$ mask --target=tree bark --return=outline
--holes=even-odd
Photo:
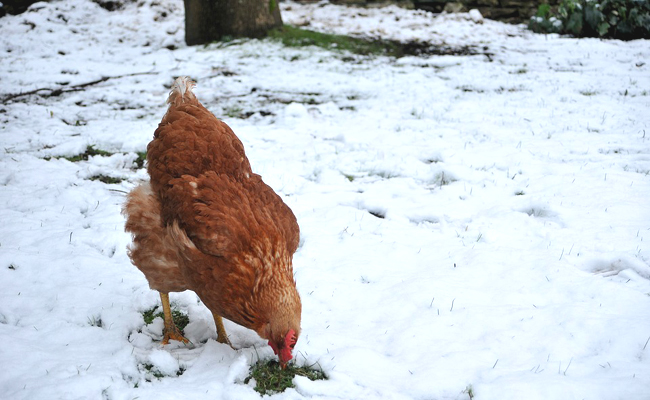
[[[190,45],[203,44],[222,39],[224,37],[252,37],[257,38],[265,36],[270,29],[281,26],[282,22],[278,0],[184,0],[185,8],[185,14],[186,43]]]

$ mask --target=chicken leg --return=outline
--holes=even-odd
[[[164,320],[163,338],[162,343],[164,345],[169,344],[169,340],[176,340],[186,344],[189,343],[189,340],[183,336],[179,329],[176,326],[173,321],[170,304],[169,298],[169,294],[160,292],[160,295],[162,303]]]
[[[232,346],[227,336],[223,322],[222,317],[214,313],[213,314],[213,319],[214,317],[217,333],[217,340],[219,343],[228,344],[231,348]]]

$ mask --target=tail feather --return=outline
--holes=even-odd
[[[173,84],[168,98],[167,103],[174,106],[178,106],[185,102],[195,102],[197,101],[196,97],[192,91],[196,84],[196,83],[186,76],[176,78]]]

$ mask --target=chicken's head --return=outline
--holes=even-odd
[[[269,340],[268,343],[278,357],[282,369],[286,368],[288,361],[292,359],[292,351],[297,341],[297,336],[296,332],[291,328],[282,339],[277,341]]]

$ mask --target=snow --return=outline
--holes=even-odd
[[[144,1],[110,13],[88,0],[66,0],[33,4],[27,13],[0,19],[2,96],[43,88],[69,88],[105,77],[118,77],[53,97],[35,95],[8,100],[1,106],[0,225],[0,397],[11,399],[213,399],[255,399],[253,383],[242,383],[255,360],[273,358],[273,351],[253,332],[226,321],[226,328],[237,351],[216,342],[213,318],[193,292],[171,293],[172,303],[190,317],[186,332],[193,345],[160,346],[161,319],[146,327],[141,313],[159,304],[159,298],[128,259],[121,207],[125,194],[147,175],[133,165],[137,152],[144,150],[165,110],[165,98],[174,76],[189,75],[198,81],[196,93],[206,106],[231,126],[244,143],[252,165],[294,210],[302,230],[301,246],[294,258],[294,271],[303,303],[302,333],[295,351],[297,363],[322,367],[329,380],[313,382],[297,376],[294,389],[272,396],[278,399],[470,399],[584,399],[650,399],[650,129],[650,47],[647,40],[626,42],[541,35],[487,19],[477,25],[470,14],[432,14],[393,7],[365,9],[332,5],[281,3],[284,21],[319,31],[428,42],[449,46],[475,46],[489,55],[363,58],[314,48],[285,48],[276,42],[252,40],[192,47],[184,46],[183,3],[177,0]],[[80,154],[90,145],[116,154],[74,163],[58,157]],[[125,179],[117,185],[88,179],[99,174]],[[146,364],[164,375],[155,378]]]
[[[153,368],[159,372],[164,375],[173,376],[178,372],[179,368],[179,363],[168,351],[157,349],[153,349],[149,354],[149,360]]]

